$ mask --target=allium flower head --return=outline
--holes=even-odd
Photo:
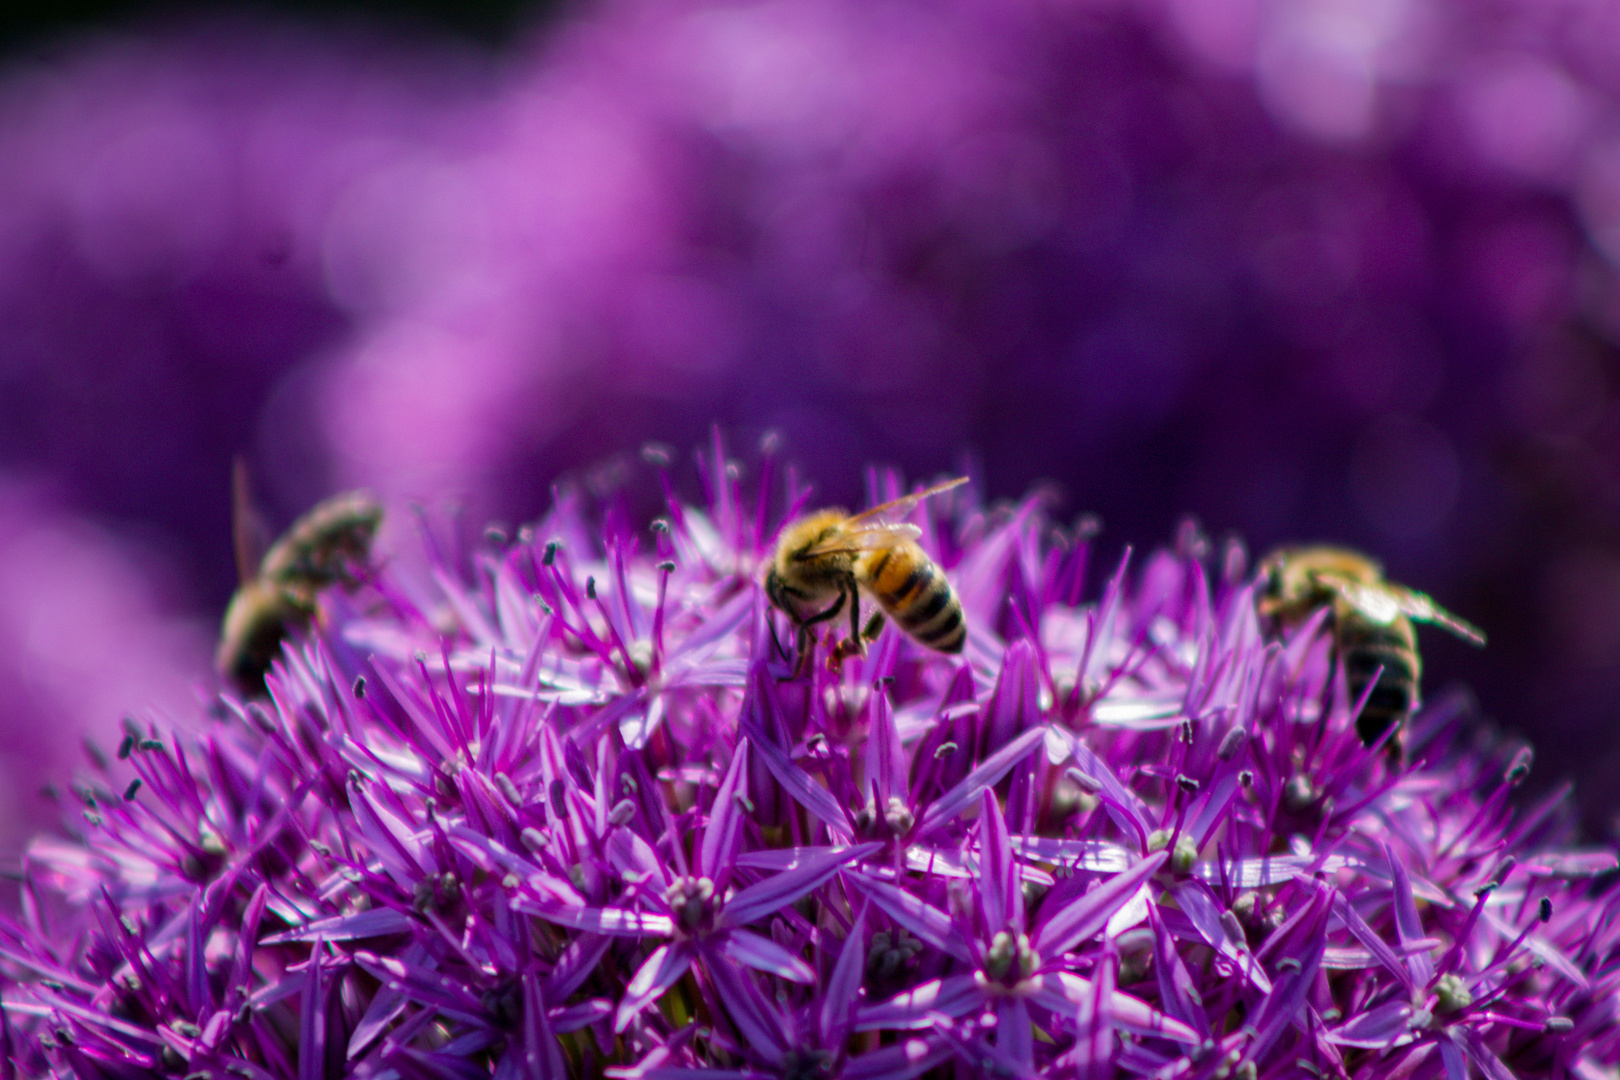
[[[567,491],[535,526],[465,544],[429,521],[425,559],[384,556],[357,592],[325,594],[312,635],[291,640],[259,701],[222,696],[214,717],[187,735],[133,721],[114,761],[77,786],[85,805],[77,840],[38,840],[25,860],[22,910],[0,925],[4,1053],[13,1072],[67,1076],[667,1077],[1148,1076],[1158,1077],[1611,1076],[1620,1064],[1620,899],[1592,880],[1616,868],[1612,851],[1568,851],[1557,799],[1522,809],[1511,799],[1530,758],[1471,735],[1460,699],[1440,699],[1412,722],[1404,767],[1363,742],[1320,618],[1283,635],[1260,620],[1241,548],[1212,552],[1193,527],[1140,563],[1129,554],[1088,601],[1090,533],[1055,530],[1040,499],[988,508],[966,487],[917,510],[922,543],[958,587],[970,632],[963,657],[937,655],[889,627],[867,652],[795,679],[760,580],[775,531],[809,502],[766,453],[753,491],[718,446],[703,460],[707,497],[686,503],[666,476],[667,515],[643,529],[616,496],[596,513]],[[895,476],[872,476],[874,502],[903,493]]]

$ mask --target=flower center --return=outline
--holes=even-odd
[[[922,951],[923,945],[920,939],[911,936],[903,929],[898,929],[893,936],[887,931],[878,931],[872,935],[866,965],[869,976],[875,980],[886,982],[894,978],[911,963],[914,957]]]
[[[1461,978],[1454,974],[1445,974],[1438,979],[1435,988],[1437,998],[1436,1013],[1443,1015],[1459,1012],[1472,1004],[1473,997]]]
[[[1040,957],[1032,947],[1027,935],[1001,931],[994,935],[986,955],[981,975],[988,983],[1012,990],[1017,988],[1040,968]]]
[[[853,816],[857,834],[864,839],[881,840],[906,837],[914,823],[914,815],[904,801],[897,797],[890,797],[886,802],[880,820],[875,804],[870,802]]]
[[[678,929],[689,936],[712,930],[714,917],[714,886],[712,880],[706,877],[687,877],[678,879],[666,889],[664,897],[670,908]]]
[[[1191,871],[1196,862],[1198,851],[1197,845],[1191,837],[1185,833],[1176,836],[1176,840],[1169,862],[1170,869],[1176,874],[1185,874]],[[1147,852],[1152,853],[1170,846],[1171,830],[1165,829],[1158,829],[1149,834],[1147,841]]]

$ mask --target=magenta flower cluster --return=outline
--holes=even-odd
[[[115,757],[75,789],[84,802],[80,839],[37,841],[26,860],[22,912],[0,925],[6,1075],[320,1077],[948,1077],[1612,1076],[1620,1060],[1620,894],[1601,887],[1614,853],[1569,850],[1557,801],[1516,806],[1529,755],[1478,737],[1457,700],[1440,701],[1416,717],[1402,768],[1360,742],[1320,619],[1283,638],[1259,621],[1243,550],[1212,551],[1196,531],[1091,583],[1089,533],[1055,529],[1038,498],[992,509],[964,488],[933,500],[913,519],[958,590],[971,632],[964,657],[934,655],[889,628],[866,654],[796,681],[759,581],[774,530],[809,501],[766,455],[753,485],[715,449],[699,506],[669,495],[667,515],[645,528],[613,497],[596,513],[568,492],[536,526],[463,544],[428,526],[425,559],[387,558],[358,592],[326,595],[318,632],[291,644],[262,701],[222,697],[213,719],[185,736],[133,721]],[[874,499],[900,494],[896,478],[873,476]]]

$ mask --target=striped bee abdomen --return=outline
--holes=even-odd
[[[912,543],[904,543],[871,553],[858,570],[860,581],[904,632],[923,645],[944,653],[959,653],[965,644],[966,630],[961,604],[945,575],[919,547]]]
[[[1356,720],[1357,732],[1366,746],[1375,743],[1392,726],[1404,723],[1419,704],[1419,661],[1412,624],[1403,618],[1389,624],[1379,624],[1350,613],[1337,619],[1336,642],[1339,655],[1344,666],[1348,693],[1352,703],[1367,692],[1367,700]],[[1366,688],[1376,674],[1377,682],[1369,693]]]

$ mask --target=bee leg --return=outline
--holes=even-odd
[[[865,642],[860,633],[860,608],[858,588],[854,576],[850,575],[843,584],[850,603],[850,642],[858,655],[865,656]]]
[[[835,672],[840,669],[842,661],[852,656],[865,656],[869,645],[877,639],[886,625],[885,615],[880,611],[872,614],[858,635],[838,644],[829,660],[829,665]]]
[[[775,620],[771,613],[767,612],[767,622],[772,640],[774,653],[782,659],[787,659],[787,654],[778,634]]]
[[[814,643],[814,625],[837,617],[842,610],[845,600],[844,594],[840,592],[837,599],[828,609],[798,623],[798,639],[797,643],[798,657],[792,678],[797,679],[803,677],[808,671],[810,658]]]
[[[850,607],[850,636],[836,645],[828,660],[829,668],[835,673],[840,671],[843,660],[853,656],[865,656],[868,638],[862,635],[859,622],[860,609],[858,588],[852,575],[844,584],[844,592],[840,597],[847,596]]]
[[[810,655],[813,648],[813,632],[808,625],[801,624],[797,629],[796,642],[796,658],[794,668],[789,678],[793,680],[797,680],[804,677],[808,670]]]

